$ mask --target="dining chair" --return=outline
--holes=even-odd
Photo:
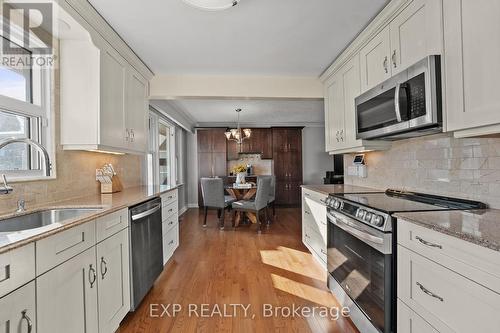
[[[204,205],[204,220],[203,227],[207,227],[207,217],[208,209],[217,209],[218,216],[219,220],[219,226],[222,231],[224,228],[224,222],[225,212],[226,208],[231,210],[231,205],[235,200],[234,198],[228,195],[224,195],[224,187],[222,178],[201,178],[201,186],[202,194]]]
[[[262,233],[262,227],[263,221],[260,217],[260,213],[264,212],[265,216],[265,220],[267,223],[268,219],[267,209],[269,202],[269,198],[271,187],[271,178],[267,177],[259,177],[257,180],[257,189],[256,194],[254,200],[243,200],[237,201],[232,203],[233,214],[232,223],[233,228],[235,227],[236,217],[237,212],[244,213],[254,213],[256,216],[258,227],[258,233]]]

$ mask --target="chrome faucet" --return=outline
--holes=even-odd
[[[50,177],[51,173],[51,166],[50,157],[47,150],[44,146],[39,143],[28,138],[8,138],[6,139],[0,140],[0,149],[1,149],[10,144],[15,143],[25,143],[32,146],[36,147],[43,155],[44,156],[45,168],[45,175]],[[5,176],[4,178],[4,185],[5,183]]]
[[[0,194],[8,194],[12,192],[13,190],[13,188],[12,187],[8,185],[7,180],[5,175],[2,175],[3,185],[3,187],[0,187]]]

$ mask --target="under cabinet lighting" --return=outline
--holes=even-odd
[[[102,153],[106,154],[119,155],[125,155],[125,153],[115,152],[107,151],[103,150],[99,150],[95,149],[97,150],[87,150],[90,152]]]

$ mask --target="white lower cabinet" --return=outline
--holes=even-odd
[[[97,284],[96,249],[93,247],[36,278],[37,314],[38,332],[57,333],[73,332],[91,333],[98,332]]]
[[[162,204],[162,235],[163,257],[163,264],[165,265],[172,256],[179,243],[179,225],[178,202],[178,193],[177,189],[175,189],[166,193],[161,196]]]
[[[130,310],[130,289],[129,266],[129,246],[128,229],[125,229],[105,240],[97,245],[97,262],[98,272],[97,277],[98,299],[98,312],[99,332],[112,332],[116,331],[121,321]]]
[[[398,326],[403,328],[399,332],[439,332],[443,333],[492,332],[500,332],[500,297],[497,270],[493,264],[500,262],[500,254],[495,251],[415,225],[398,218],[397,275],[397,298],[409,308],[402,307],[402,312],[398,314]],[[473,252],[475,256],[469,257]],[[487,269],[491,265],[492,269]]]
[[[35,282],[31,280],[31,282],[0,299],[0,332],[15,333],[37,333],[36,324],[37,318],[36,318],[35,295]]]
[[[311,252],[324,269],[326,269],[327,255],[327,209],[325,203],[327,195],[305,189],[302,189],[302,240],[304,244]]]
[[[404,304],[401,300],[397,300],[397,332],[404,333],[440,333],[435,329],[421,317]]]

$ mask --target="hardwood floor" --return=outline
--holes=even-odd
[[[340,307],[326,287],[326,273],[317,263],[301,242],[300,209],[277,209],[276,222],[259,236],[256,232],[256,225],[242,226],[232,231],[230,214],[226,215],[226,230],[219,231],[215,212],[209,213],[207,229],[202,228],[203,220],[201,210],[191,209],[183,215],[180,227],[180,245],[151,290],[137,310],[126,317],[119,329],[120,333],[151,332],[340,332],[344,333],[357,332],[350,320],[339,315],[338,321],[326,316],[323,307]],[[292,316],[286,312],[293,307],[316,307],[314,315]],[[173,305],[177,304],[179,312],[173,315]],[[247,312],[240,306],[231,306],[231,304],[241,304],[248,308]],[[206,314],[202,310],[202,304],[208,304]],[[214,311],[215,315],[211,317],[202,316]],[[268,317],[275,309],[279,315]],[[273,311],[263,307],[271,303]],[[217,313],[217,305],[222,313]],[[162,313],[165,307],[168,312]]]

